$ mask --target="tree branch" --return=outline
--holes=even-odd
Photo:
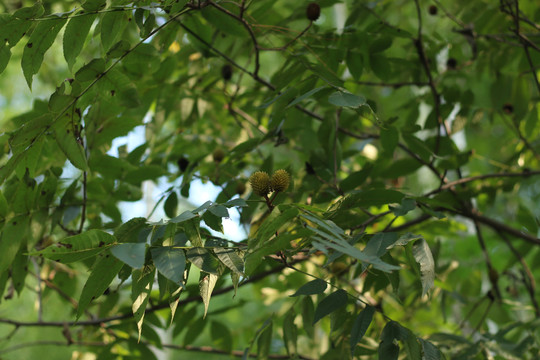
[[[64,327],[65,325],[72,326],[101,326],[107,323],[119,320],[128,319],[133,317],[133,313],[127,313],[108,317],[82,321],[72,321],[26,322],[9,319],[0,318],[0,323],[8,324],[19,327]],[[274,268],[252,276],[238,285],[240,287],[260,280],[266,277],[280,272],[289,266],[305,261],[309,258],[307,257],[292,260],[288,265],[279,265]],[[145,310],[146,315],[147,314],[170,307],[168,302],[164,302],[151,307]],[[231,285],[220,289],[215,290],[212,294],[213,297],[233,291],[235,287]],[[192,296],[178,302],[178,306],[184,305],[201,300],[200,296]]]

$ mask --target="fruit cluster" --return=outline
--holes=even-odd
[[[273,191],[277,193],[285,191],[289,187],[290,181],[290,174],[285,170],[281,169],[276,171],[275,171],[271,177],[264,171],[258,171],[252,174],[249,179],[250,184],[253,190],[256,194],[264,197],[269,193]]]

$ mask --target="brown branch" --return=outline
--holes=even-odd
[[[103,347],[111,345],[110,343],[102,342],[94,342],[78,341],[70,342],[54,340],[50,341],[46,339],[41,341],[27,342],[8,347],[0,350],[0,354],[11,352],[30,347],[39,346],[74,346]],[[244,351],[234,350],[231,352],[206,346],[191,346],[189,345],[181,346],[173,344],[162,344],[163,349],[164,348],[175,350],[199,352],[210,354],[215,354],[230,355],[236,357],[244,357]],[[273,354],[269,354],[268,359],[290,359],[290,356],[286,355]],[[297,359],[308,360],[312,360],[312,358],[297,354]],[[248,357],[252,358],[256,358],[257,354],[248,354]],[[142,342],[147,345],[151,344],[147,342]]]
[[[255,62],[253,74],[254,78],[259,78],[258,74],[260,67],[259,52],[259,48],[257,40],[253,31],[250,25],[244,18],[233,13],[219,5],[209,0],[209,4],[218,10],[233,18],[242,23],[244,27],[248,32],[254,46],[255,56]]]
[[[415,0],[416,9],[417,11],[418,27],[417,38],[412,40],[417,50],[418,55],[425,72],[428,78],[428,82],[434,101],[434,110],[437,121],[437,134],[434,153],[438,154],[440,146],[441,126],[444,128],[446,136],[448,136],[449,132],[444,121],[441,117],[440,104],[441,106],[441,97],[436,88],[427,57],[425,53],[423,42],[422,27],[423,27],[422,22],[421,8],[418,0]]]
[[[540,318],[540,307],[536,298],[536,284],[534,276],[531,271],[525,260],[504,234],[499,232],[498,235],[500,236],[522,266],[526,276],[528,280],[523,282],[527,290],[532,303],[535,310],[535,315]]]
[[[297,40],[305,34],[311,27],[313,22],[310,22],[308,26],[303,30],[295,37],[287,43],[284,45],[280,47],[276,47],[270,48],[259,47],[259,50],[264,51],[283,51],[285,50]]]
[[[498,173],[486,174],[464,178],[459,179],[451,182],[446,183],[437,189],[430,191],[422,196],[430,196],[444,190],[450,189],[455,186],[458,185],[485,179],[492,178],[515,177],[522,177],[524,178],[535,175],[540,175],[540,171],[524,171],[520,173]]]
[[[83,185],[82,183],[83,191],[83,196],[81,214],[81,218],[79,227],[78,231],[79,235],[83,230],[86,217],[86,213],[87,195],[87,171],[83,171]]]
[[[491,261],[483,235],[478,220],[474,219],[473,221],[479,244],[482,252],[484,256],[487,268],[488,273],[488,277],[491,284],[493,290],[499,300],[502,300],[502,296],[498,286],[498,274]]]
[[[540,51],[540,48],[539,48],[520,32],[520,18],[519,13],[520,13],[518,0],[514,0],[515,12],[512,8],[512,5],[509,3],[506,4],[508,8],[507,10],[505,6],[501,6],[501,11],[507,13],[513,17],[515,27],[514,31],[517,37],[519,38],[525,52],[526,57],[538,91],[540,95],[540,83],[536,74],[535,67],[533,62],[529,51],[529,47],[532,47],[538,51]]]
[[[526,233],[521,232],[514,228],[503,223],[493,219],[480,214],[481,213],[470,211],[462,211],[451,209],[445,209],[451,212],[477,221],[488,226],[497,231],[501,231],[519,238],[524,240],[533,244],[540,245],[540,239],[536,237]]]
[[[425,86],[429,86],[429,82],[422,82],[408,81],[392,83],[381,82],[363,81],[355,81],[355,83],[360,85],[375,86],[388,87],[399,88],[405,86],[418,86],[420,87]]]
[[[217,349],[207,346],[193,346],[185,345],[187,346],[182,346],[171,344],[162,344],[163,347],[175,350],[179,350],[199,352],[206,353],[219,354],[228,355],[236,357],[244,357],[244,351],[234,350],[230,352],[223,350]],[[268,359],[291,359],[290,355],[268,354]],[[311,360],[311,358],[298,354],[296,354],[296,358],[306,360]],[[257,355],[251,353],[246,356],[252,358],[257,358]]]
[[[403,224],[398,226],[392,227],[388,229],[384,230],[387,232],[397,232],[402,231],[416,225],[428,220],[431,219],[432,216],[428,214],[424,214],[414,219]]]
[[[56,341],[42,340],[40,341],[28,342],[22,343],[9,347],[4,348],[0,350],[0,354],[4,354],[10,352],[35,346],[45,346],[49,345],[54,346],[108,346],[108,344],[101,342],[90,342],[80,341],[69,343],[65,341]]]

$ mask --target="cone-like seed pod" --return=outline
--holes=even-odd
[[[223,149],[222,148],[218,148],[216,149],[215,149],[212,155],[213,157],[214,162],[219,163],[224,159],[225,155],[225,153]]]
[[[243,195],[246,190],[246,186],[244,182],[238,182],[236,188],[236,193],[239,195]]]
[[[309,4],[308,4],[306,8],[306,17],[311,21],[315,21],[319,18],[320,14],[320,7],[317,3],[313,2]]]
[[[255,193],[261,196],[267,195],[270,190],[270,179],[269,175],[265,172],[261,171],[257,171],[251,175],[249,181],[252,188]]]
[[[277,192],[283,192],[289,187],[290,179],[288,172],[285,170],[280,169],[275,172],[272,176],[270,182],[271,189]]]

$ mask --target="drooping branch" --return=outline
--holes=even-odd
[[[107,323],[120,320],[129,319],[133,317],[133,313],[126,313],[104,318],[100,318],[83,321],[48,321],[26,322],[10,319],[0,318],[0,323],[8,324],[19,327],[54,327],[75,326],[102,326]],[[272,269],[266,271],[252,276],[242,282],[238,286],[240,287],[256,282],[269,276],[274,274],[279,273],[289,266],[306,261],[309,257],[303,257],[291,261],[286,265],[281,264]],[[146,309],[145,313],[152,313],[159,310],[169,308],[169,302],[164,302]],[[198,296],[191,296],[178,302],[178,306],[182,306],[195,302],[200,302],[201,298]],[[231,285],[217,290],[213,291],[212,296],[213,297],[234,291],[235,287]]]

